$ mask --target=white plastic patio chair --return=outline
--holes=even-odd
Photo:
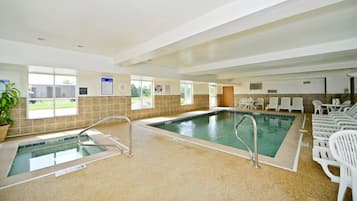
[[[278,107],[278,111],[283,110],[289,110],[290,112],[291,103],[290,105],[291,101],[290,97],[282,97],[281,99],[281,103]]]
[[[342,201],[344,197],[345,192],[348,187],[352,188],[352,193],[353,201],[357,201],[357,130],[346,130],[337,132],[330,137],[329,142],[329,146],[332,155],[340,165],[340,181],[338,195],[337,200]]]
[[[289,110],[289,112],[290,112],[294,110],[298,110],[302,112],[300,113],[304,113],[303,98],[301,97],[293,97],[292,102],[292,104]]]
[[[327,108],[323,108],[322,106],[322,102],[319,100],[313,100],[312,103],[314,107],[314,114],[318,114],[316,113],[319,112],[319,114],[323,114],[323,111],[327,111]]]
[[[270,97],[269,99],[269,103],[266,107],[265,110],[271,109],[275,109],[273,110],[277,111],[278,107],[279,98],[277,97]]]
[[[262,110],[264,110],[264,98],[257,98],[255,102],[255,106],[261,106]]]

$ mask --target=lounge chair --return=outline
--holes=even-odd
[[[337,132],[330,137],[329,142],[329,147],[332,155],[340,165],[340,178],[338,195],[337,200],[342,201],[344,197],[345,192],[348,187],[352,188],[352,196],[354,201],[357,201],[357,131],[353,130],[347,130],[345,131],[341,131]]]
[[[246,98],[242,98],[240,99],[239,100],[238,107],[239,109],[244,108],[245,108],[248,102],[248,99]]]
[[[277,97],[270,97],[269,99],[269,103],[266,107],[265,110],[271,109],[275,109],[273,110],[277,111],[278,107],[279,98]]]
[[[251,97],[249,97],[246,104],[245,108],[248,109],[256,109],[255,105],[254,104],[254,99]]]
[[[332,182],[339,183],[340,179],[339,176],[334,175],[329,169],[329,166],[335,167],[339,167],[339,164],[332,155],[330,149],[329,150],[328,140],[324,140],[314,139],[313,144],[312,154],[313,156],[313,160],[321,165],[322,168],[325,173],[330,179]]]
[[[301,97],[293,97],[292,102],[292,104],[289,110],[289,112],[290,112],[294,110],[298,110],[302,112],[300,113],[304,113],[303,98]]]
[[[290,97],[282,97],[281,99],[281,103],[278,107],[278,111],[283,110],[289,110],[290,112],[291,104],[290,106],[291,101]]]
[[[261,106],[262,110],[264,110],[264,98],[257,98],[255,102],[255,106]]]

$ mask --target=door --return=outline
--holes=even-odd
[[[233,86],[224,86],[223,89],[223,106],[228,107],[233,107],[234,105],[234,90]]]

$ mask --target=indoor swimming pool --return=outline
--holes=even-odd
[[[295,115],[287,115],[260,113],[251,113],[231,111],[225,110],[181,119],[174,120],[151,124],[151,126],[177,133],[187,136],[197,138],[232,147],[244,150],[247,148],[236,138],[234,127],[236,123],[240,121],[244,114],[248,114],[253,115],[257,123],[258,135],[258,140],[259,154],[270,157],[274,157],[286,136],[295,118]],[[248,145],[253,150],[253,127],[252,123],[249,119],[245,119],[239,127],[239,135]]]

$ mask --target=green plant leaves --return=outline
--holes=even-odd
[[[9,83],[5,84],[5,90],[2,94],[1,92],[0,103],[0,125],[9,124],[13,124],[14,121],[10,115],[11,109],[19,103],[19,102],[20,91],[19,90],[15,88],[15,83]]]

